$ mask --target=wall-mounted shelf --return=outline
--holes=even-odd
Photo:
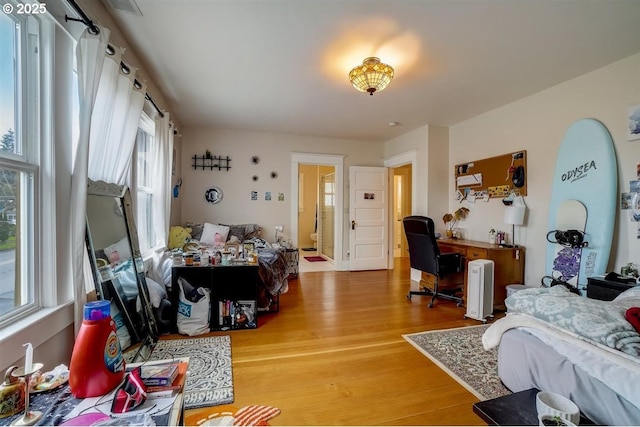
[[[221,156],[213,156],[207,157],[204,155],[201,156],[195,155],[192,158],[192,166],[194,170],[203,169],[214,170],[214,169],[227,171],[231,168],[230,164],[231,158],[228,156],[223,157]]]

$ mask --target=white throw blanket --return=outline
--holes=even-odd
[[[482,340],[485,349],[493,348],[499,344],[503,334],[512,328],[520,328],[531,333],[553,348],[590,375],[606,384],[617,393],[636,406],[640,408],[640,359],[577,335],[547,322],[525,314],[509,314],[491,325],[483,335]]]

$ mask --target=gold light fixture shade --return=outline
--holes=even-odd
[[[349,79],[354,87],[359,91],[363,92],[367,92],[372,95],[376,92],[384,90],[392,80],[394,75],[394,69],[390,66],[380,62],[379,58],[375,57],[367,57],[362,64],[352,69],[349,73]]]

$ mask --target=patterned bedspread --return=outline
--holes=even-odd
[[[259,275],[260,279],[269,293],[273,296],[287,291],[287,282],[288,268],[285,256],[284,251],[272,248],[257,248],[259,267]]]
[[[636,357],[640,357],[640,334],[625,318],[625,313],[629,307],[640,307],[640,290],[624,295],[613,301],[602,301],[587,298],[571,293],[561,285],[549,288],[535,288],[522,290],[511,295],[505,302],[509,313],[525,314],[549,323],[558,328],[566,330],[580,337]]]
[[[506,316],[494,322],[483,334],[482,340],[485,350],[499,345],[504,333],[515,328],[522,329],[530,333],[552,348],[571,363],[610,388],[617,394],[640,409],[640,335],[624,317],[626,310],[630,307],[640,306],[640,287],[625,292],[613,301],[602,301],[590,299],[573,294],[560,285],[550,288],[540,288],[520,290],[506,299],[508,311]],[[543,374],[533,369],[527,374],[536,381]],[[562,379],[571,383],[575,378]]]

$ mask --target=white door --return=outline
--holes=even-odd
[[[388,169],[384,167],[373,167],[351,166],[349,174],[350,200],[350,270],[373,270],[386,269],[388,260]]]

